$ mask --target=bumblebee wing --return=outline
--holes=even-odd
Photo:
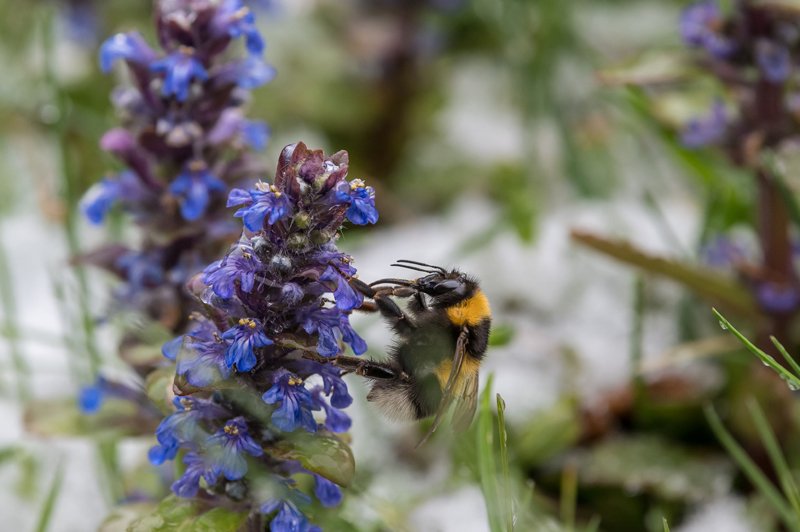
[[[458,382],[462,377],[461,375],[466,355],[467,330],[462,328],[458,338],[449,376],[443,391],[441,401],[430,429],[416,447],[418,447],[425,443],[438,428],[443,420],[446,413],[455,402],[458,406],[457,390],[461,387]],[[477,374],[475,380],[477,384]],[[456,406],[457,410],[461,407]]]
[[[462,386],[459,392],[455,405],[453,416],[453,426],[456,431],[464,431],[468,429],[474,417],[477,405],[477,400],[479,384],[479,375],[477,371],[464,371],[462,378]]]

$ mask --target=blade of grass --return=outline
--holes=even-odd
[[[14,291],[14,285],[5,246],[0,241],[0,306],[2,306],[3,318],[2,329],[8,333],[6,337],[9,352],[16,379],[16,390],[18,400],[23,404],[30,396],[30,369],[26,362],[26,358],[21,346],[20,340],[21,336],[16,317],[17,313]]]
[[[797,516],[800,516],[800,492],[779,445],[773,431],[762,410],[756,401],[752,398],[747,401],[747,406],[754,421],[760,437],[769,455],[774,468],[778,474],[784,494],[792,506]]]
[[[63,462],[59,462],[53,479],[41,509],[39,515],[35,529],[36,532],[46,532],[49,527],[54,507],[61,489],[63,478]]]
[[[711,405],[706,405],[704,409],[705,415],[712,430],[732,458],[739,466],[744,473],[776,511],[782,521],[786,524],[787,528],[793,531],[800,531],[800,525],[794,513],[781,494],[748,455],[727,430],[716,412]]]
[[[515,511],[511,488],[511,484],[508,459],[507,434],[504,415],[506,404],[499,392],[496,396],[498,422],[499,448],[501,470],[502,472],[503,485],[502,500],[505,501],[505,514],[510,526],[514,521]]]
[[[664,532],[670,532],[670,528],[669,526],[666,518],[662,518]]]
[[[789,354],[785,348],[774,336],[770,336],[770,339],[775,346],[789,365],[790,365],[796,376],[800,377],[800,366],[794,358]]]
[[[495,454],[495,438],[490,398],[493,376],[490,375],[484,391],[481,395],[480,400],[477,429],[478,468],[480,475],[481,488],[483,493],[491,532],[507,532],[511,529],[504,511],[501,488],[498,479],[498,467]]]
[[[732,332],[741,342],[746,348],[754,354],[766,365],[773,369],[779,376],[785,380],[791,389],[795,390],[800,389],[800,377],[796,376],[786,369],[771,356],[760,349],[751,342],[741,333],[720,313],[715,309],[711,310],[719,320],[722,327]]]
[[[562,471],[561,480],[560,511],[560,515],[562,523],[568,531],[575,531],[575,520],[577,500],[577,470],[575,465],[571,463],[566,463]]]

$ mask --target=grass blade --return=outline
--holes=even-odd
[[[752,460],[727,430],[716,412],[712,406],[708,405],[703,409],[711,429],[733,459],[739,466],[744,473],[776,511],[789,530],[800,531],[797,516],[780,493],[766,476]]]
[[[800,389],[800,377],[793,374],[780,364],[770,355],[766,353],[756,346],[734,327],[730,323],[726,318],[715,309],[711,310],[719,320],[721,325],[726,329],[731,331],[747,349],[757,356],[763,363],[773,369],[779,376],[785,380],[791,389],[795,390]]]
[[[670,532],[669,524],[668,523],[666,518],[662,518],[663,522],[663,528],[664,532]]]
[[[48,530],[55,504],[61,489],[63,478],[63,462],[59,462],[54,477],[47,494],[43,505],[40,511],[38,520],[35,529],[36,532],[45,532]]]
[[[773,431],[762,410],[758,404],[753,398],[747,401],[747,406],[754,421],[760,437],[770,457],[772,463],[779,477],[784,494],[792,506],[797,516],[800,516],[800,492]]]
[[[774,336],[770,336],[770,339],[775,347],[776,347],[788,364],[790,365],[796,376],[800,377],[800,366],[794,358],[789,354],[785,348]]]
[[[511,484],[508,459],[507,434],[504,415],[505,409],[505,401],[499,393],[496,396],[498,420],[499,450],[503,484],[502,489],[502,499],[505,503],[505,512],[508,529],[510,530],[513,526],[515,511],[511,488]]]
[[[495,453],[495,439],[493,417],[490,400],[493,377],[490,375],[484,391],[481,395],[480,400],[477,429],[478,468],[480,475],[480,481],[488,515],[489,525],[491,532],[507,532],[511,530],[509,517],[506,513],[502,488],[499,481],[498,466]]]

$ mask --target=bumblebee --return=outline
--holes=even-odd
[[[423,442],[438,428],[448,411],[452,410],[453,427],[457,430],[464,430],[469,426],[476,410],[480,364],[486,353],[491,324],[491,313],[489,301],[476,280],[456,269],[448,271],[441,267],[408,260],[398,260],[393,266],[424,272],[424,276],[411,280],[392,278],[383,279],[367,284],[357,279],[351,279],[351,286],[367,297],[360,310],[378,312],[389,322],[397,338],[385,363],[344,356],[337,357],[334,364],[371,380],[371,390],[367,396],[387,417],[397,420],[416,420],[435,415],[434,421]],[[407,311],[401,308],[393,298],[408,298]]]

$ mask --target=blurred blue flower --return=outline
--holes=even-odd
[[[314,492],[318,500],[326,507],[334,507],[339,505],[342,500],[342,492],[338,485],[319,475],[314,474]]]
[[[158,56],[149,46],[138,32],[131,32],[129,33],[120,33],[113,36],[108,39],[101,45],[99,53],[99,60],[101,68],[104,72],[109,72],[117,60],[122,59],[135,64],[144,65],[148,64]]]
[[[734,43],[722,34],[724,22],[719,6],[715,0],[702,0],[686,7],[681,14],[679,25],[683,40],[690,46],[703,48],[713,56],[719,58],[724,58],[730,55],[734,50]]]
[[[689,148],[698,148],[717,143],[723,139],[727,131],[728,119],[724,104],[720,101],[716,101],[713,105],[708,115],[694,118],[688,122],[681,134],[681,140],[683,145]]]
[[[765,79],[773,83],[784,83],[790,76],[792,69],[791,57],[787,48],[772,41],[766,40],[759,40],[756,44],[756,59],[759,67],[763,73]]]
[[[270,532],[321,532],[320,528],[309,523],[307,518],[291,501],[273,499],[263,504],[260,508],[261,513],[265,514],[271,514],[277,511],[277,513],[270,523]]]
[[[173,483],[171,488],[173,492],[179,496],[189,498],[196,496],[199,488],[199,482],[202,477],[210,487],[216,484],[218,476],[216,469],[206,462],[205,456],[191,450],[182,458],[186,468],[182,476]]]
[[[789,314],[794,312],[800,308],[800,291],[796,285],[788,283],[785,284],[766,281],[758,284],[756,288],[756,298],[763,309],[769,313],[776,314]]]
[[[170,185],[169,189],[171,193],[179,197],[181,205],[181,213],[185,220],[196,220],[203,215],[210,200],[210,194],[214,191],[223,191],[227,188],[224,183],[212,174],[202,162],[192,161]]]
[[[97,383],[92,385],[83,387],[80,391],[78,399],[78,404],[81,411],[86,414],[93,414],[99,411],[104,398],[104,394],[100,384]]]
[[[208,80],[208,74],[202,63],[196,58],[192,49],[184,48],[150,64],[151,71],[165,75],[161,93],[165,96],[174,95],[178,101],[183,102],[188,98],[190,86],[193,80],[202,82]]]

